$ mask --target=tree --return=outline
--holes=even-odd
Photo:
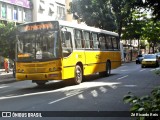
[[[140,53],[140,40],[143,34],[143,29],[141,29],[145,26],[147,17],[145,16],[148,16],[144,13],[139,12],[142,10],[139,9],[135,10],[137,9],[133,9],[131,15],[130,21],[124,26],[122,26],[126,29],[123,30],[123,34],[122,38],[128,40],[134,40],[132,39],[138,40],[138,50]]]
[[[14,23],[7,23],[6,25],[2,23],[0,23],[0,55],[5,57],[9,57],[10,59],[14,59],[15,53],[15,34],[16,30],[15,25]]]
[[[94,26],[99,28],[108,30],[113,31],[117,30],[116,29],[116,24],[115,17],[110,6],[111,6],[110,1],[108,0],[73,0],[73,1],[71,5],[71,9],[69,10],[77,19],[81,18],[86,24],[90,26]]]
[[[149,8],[153,11],[153,15],[156,20],[159,20],[160,18],[160,0],[139,0],[139,5],[138,6],[142,7]]]
[[[131,14],[132,12],[132,10],[135,6],[136,1],[132,0],[110,0],[111,2],[112,8],[115,14],[116,18],[116,22],[118,26],[118,30],[117,30],[119,35],[119,39],[120,37],[121,39],[122,29],[128,22],[130,22],[130,18],[132,18]]]
[[[143,37],[142,35],[143,39],[144,39],[148,40],[149,46],[150,47],[152,47],[153,52],[155,52],[154,48],[156,47],[159,42],[160,44],[160,22],[156,22],[149,20],[148,21],[146,24],[147,25],[143,27]]]
[[[144,40],[143,40],[141,41],[140,42],[140,49],[146,49],[147,44],[146,44]]]

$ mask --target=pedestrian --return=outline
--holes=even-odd
[[[6,57],[4,60],[4,66],[5,72],[9,73],[9,61]]]
[[[124,52],[124,62],[126,62],[126,52]]]

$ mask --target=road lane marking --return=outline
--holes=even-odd
[[[147,69],[143,69],[141,70],[139,71],[141,72],[146,70]]]
[[[120,80],[124,78],[128,77],[128,75],[121,77],[116,80]]]
[[[58,99],[48,103],[49,104],[53,104],[60,101],[64,100],[73,96],[75,96],[84,92],[80,92],[73,94],[59,99]]]
[[[102,82],[98,82],[98,81],[96,82],[89,82],[81,83],[81,84],[77,86],[73,86],[65,87],[60,89],[48,91],[38,92],[32,93],[28,93],[19,95],[9,96],[0,96],[0,100],[10,99],[17,98],[32,96],[38,95],[47,94],[59,92],[65,91],[63,92],[70,90],[80,89],[85,90],[91,88],[93,88],[103,86],[112,86],[120,84],[119,82],[108,83],[108,82],[106,83]],[[75,93],[79,92],[81,91],[78,91]]]
[[[137,85],[123,85],[126,87],[137,87]]]
[[[125,72],[125,71],[129,71],[127,70],[119,70]]]
[[[155,71],[157,69],[152,69],[149,71]]]
[[[2,88],[10,87],[8,86],[3,85],[5,86],[0,86],[0,90]]]

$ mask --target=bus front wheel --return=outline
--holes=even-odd
[[[75,70],[75,76],[73,80],[74,84],[78,85],[79,84],[82,82],[83,75],[82,74],[82,68],[78,65],[76,65]]]

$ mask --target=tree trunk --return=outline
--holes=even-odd
[[[118,29],[119,39],[121,40],[122,27],[122,21],[120,21],[119,28]]]

